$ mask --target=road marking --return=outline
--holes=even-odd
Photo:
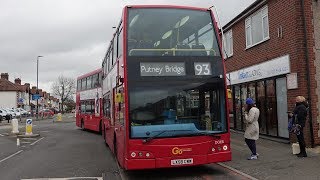
[[[21,141],[21,143],[28,144],[32,142],[25,141]]]
[[[5,161],[14,156],[24,151],[22,150],[19,151],[1,160],[0,159],[0,163]]]
[[[32,146],[41,140],[45,138],[43,137],[39,139],[31,144],[30,145]]]
[[[39,133],[46,133],[51,131],[39,131]]]
[[[84,179],[91,180],[89,179],[96,180],[103,180],[103,178],[101,177],[71,177],[69,178],[41,178],[25,179],[20,179],[23,180],[79,180]]]
[[[37,138],[21,138],[24,140],[37,140]]]
[[[258,180],[258,179],[251,176],[242,172],[231,167],[223,163],[216,163],[219,165],[225,168],[235,172],[249,179],[254,180]]]

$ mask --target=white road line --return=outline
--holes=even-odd
[[[0,159],[0,163],[5,161],[14,156],[24,151],[22,150],[19,151],[1,160]]]
[[[45,138],[43,137],[39,139],[31,144],[29,145],[33,146],[34,145],[41,140]]]
[[[21,138],[24,140],[37,140],[37,138]]]
[[[249,179],[254,180],[258,180],[258,179],[251,176],[242,172],[231,167],[223,163],[216,163],[221,166],[237,173]]]
[[[69,178],[42,178],[26,179],[20,179],[23,180],[71,180],[86,179],[92,179],[103,180],[103,178],[101,177],[71,177]]]

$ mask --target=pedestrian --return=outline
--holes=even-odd
[[[296,105],[293,112],[293,118],[297,118],[295,120],[296,124],[297,122],[296,126],[298,126],[299,130],[299,132],[294,134],[296,134],[297,135],[298,143],[299,141],[300,153],[296,155],[299,157],[307,157],[306,148],[304,137],[303,128],[305,127],[305,123],[306,121],[308,104],[306,100],[303,96],[297,96],[295,100],[296,104]]]
[[[248,98],[247,100],[246,98],[246,108],[244,114],[244,118],[245,128],[246,126],[244,137],[245,137],[245,141],[251,151],[252,154],[246,159],[251,160],[257,159],[259,155],[256,151],[256,140],[258,140],[259,136],[259,127],[258,120],[260,113],[259,109],[257,108],[253,99],[252,98]]]

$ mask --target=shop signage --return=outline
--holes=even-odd
[[[284,55],[286,56],[279,57],[266,62],[265,62],[252,66],[236,71],[230,72],[232,73],[227,74],[227,76],[229,80],[227,80],[228,85],[238,84],[246,82],[248,82],[271,77],[290,73],[290,60],[289,55]]]
[[[297,89],[298,87],[297,73],[290,73],[292,74],[287,74],[287,89]]]

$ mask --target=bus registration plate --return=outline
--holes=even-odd
[[[171,165],[180,165],[189,164],[193,164],[193,158],[188,158],[190,159],[179,159],[171,160]]]

